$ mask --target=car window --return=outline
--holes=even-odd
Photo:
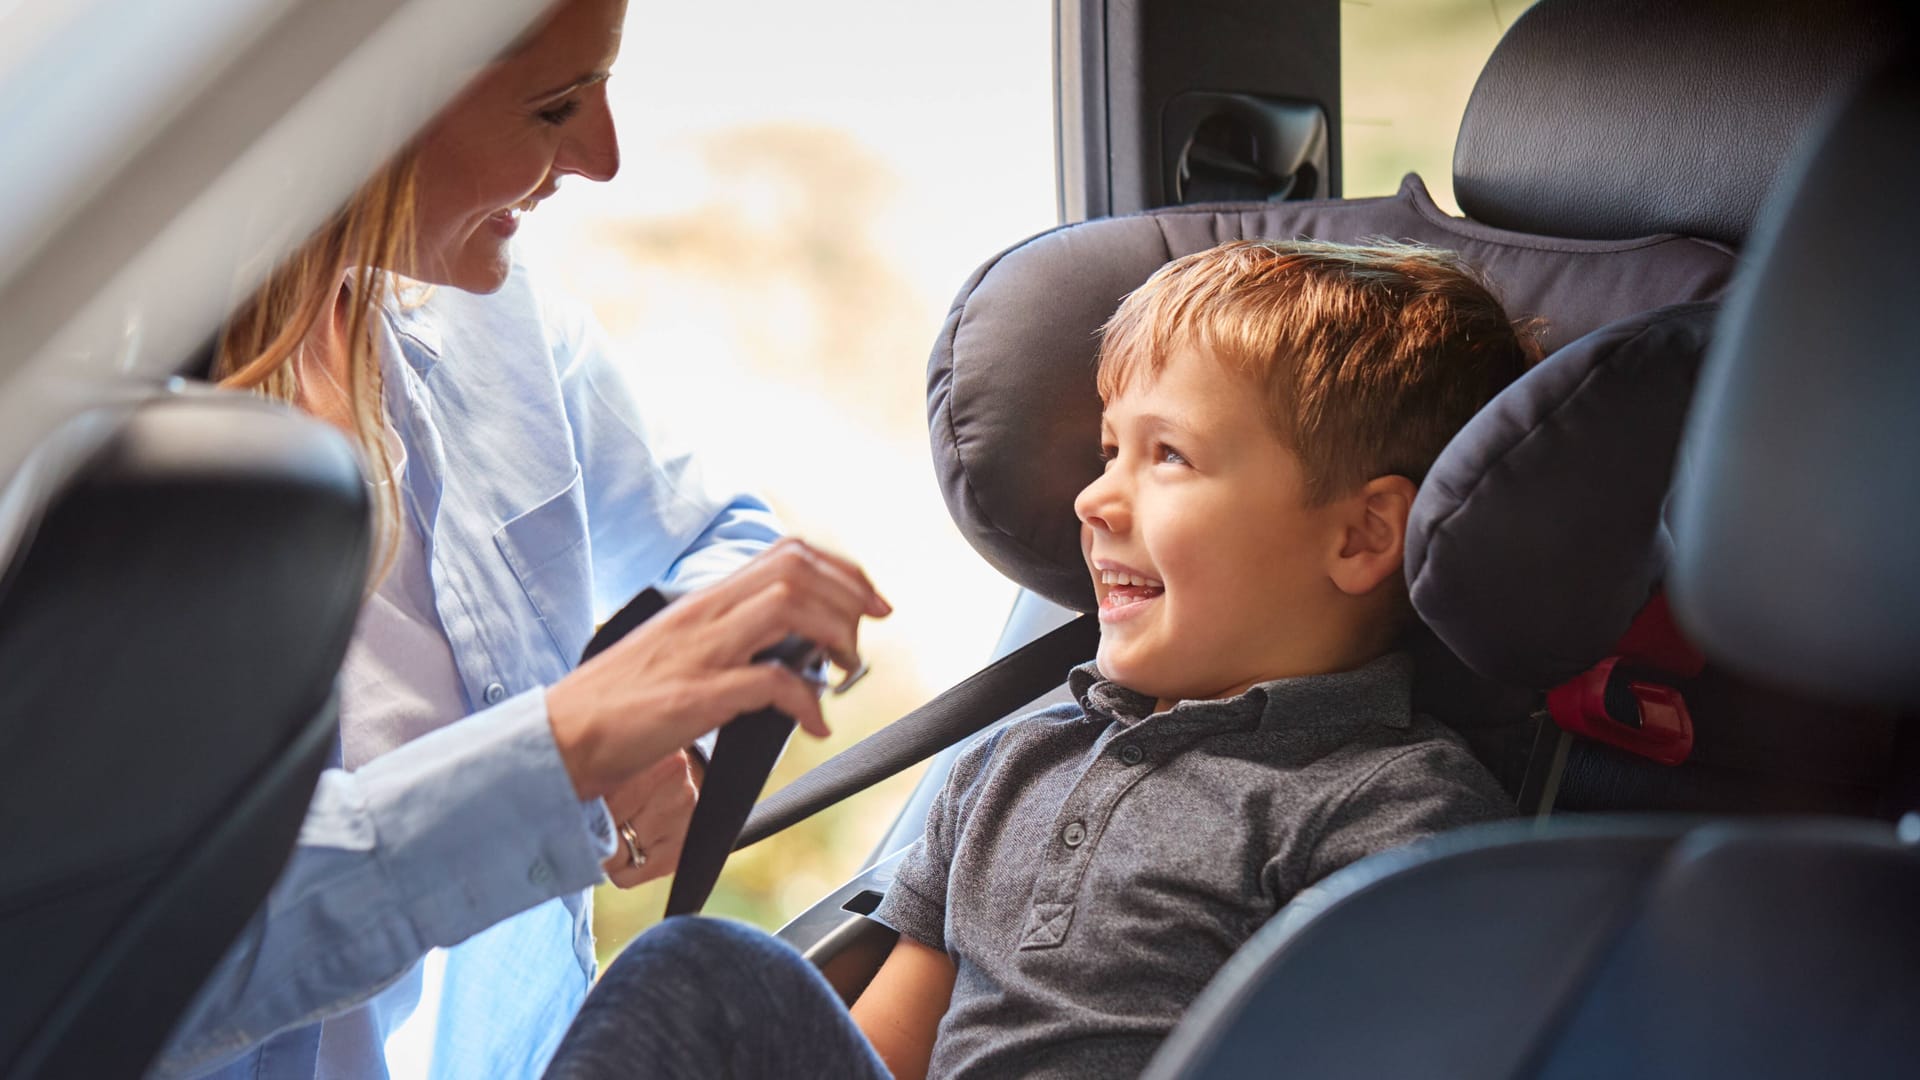
[[[925,360],[958,286],[996,250],[1055,224],[1050,7],[1027,0],[987,0],[961,5],[894,0],[833,0],[809,5],[634,5],[609,91],[622,138],[623,171],[608,185],[571,180],[522,227],[523,253],[545,278],[591,303],[618,346],[634,391],[694,436],[711,464],[762,492],[791,528],[861,558],[898,610],[862,636],[872,673],[852,694],[828,701],[829,744],[797,736],[771,782],[776,787],[985,664],[1014,598],[1014,588],[974,554],[952,526],[933,477],[925,425]],[[917,770],[731,859],[707,910],[775,928],[851,876],[890,823]],[[625,893],[606,887],[595,900],[603,958],[660,915],[665,884]]]
[[[1419,172],[1439,207],[1458,214],[1451,183],[1451,159],[1457,131],[1476,78],[1506,28],[1532,4],[1533,0],[1343,0],[1341,7],[1342,194],[1353,197],[1394,193],[1406,172]]]

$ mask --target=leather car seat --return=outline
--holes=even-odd
[[[320,769],[334,746],[333,680],[356,619],[369,558],[368,496],[353,452],[332,429],[246,395],[191,391],[147,399],[123,418],[106,409],[75,422],[118,422],[118,429],[48,501],[0,574],[0,821],[6,822],[8,855],[0,870],[0,1076],[139,1076],[213,965],[262,901],[290,851]]]

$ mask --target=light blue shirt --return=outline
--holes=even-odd
[[[400,349],[386,371],[388,407],[407,453],[403,506],[421,526],[437,610],[473,715],[349,771],[324,772],[290,861],[259,912],[207,982],[154,1067],[155,1076],[315,1077],[322,1019],[360,1004],[408,972],[433,947],[449,948],[432,1065],[435,1076],[534,1076],[542,1069],[591,982],[594,963],[586,889],[604,879],[599,863],[613,849],[604,808],[575,799],[546,718],[544,688],[569,672],[599,622],[649,584],[674,594],[717,580],[773,541],[778,527],[764,504],[711,483],[690,453],[642,417],[611,364],[604,336],[584,310],[539,294],[518,267],[503,289],[487,297],[441,288],[423,306],[388,313]]]

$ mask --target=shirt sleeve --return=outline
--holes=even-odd
[[[975,742],[958,757],[939,793],[930,805],[923,836],[911,846],[896,867],[893,880],[871,918],[927,946],[945,951],[945,929],[950,867],[973,800],[971,796],[1005,729],[998,730]]]
[[[540,902],[598,884],[609,838],[598,842],[593,821],[605,810],[576,798],[547,721],[544,689],[536,689],[402,746],[351,773],[336,769],[323,772],[289,861],[265,902],[200,991],[149,1075],[164,1077],[193,1075],[212,1068],[279,1032],[351,1008],[392,982],[432,947],[451,945]]]
[[[721,579],[772,544],[781,534],[779,523],[763,500],[719,479],[678,430],[637,402],[615,364],[606,334],[584,305],[560,297],[542,296],[541,305],[584,485],[594,576],[595,613],[605,618],[645,587],[655,586],[672,598]]]
[[[1398,751],[1361,780],[1332,811],[1314,848],[1302,888],[1359,859],[1447,830],[1513,815],[1512,803],[1466,748],[1450,741],[1431,740]]]

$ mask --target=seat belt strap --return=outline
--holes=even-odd
[[[803,775],[756,806],[729,847],[737,851],[785,829],[936,754],[978,732],[1062,683],[1068,669],[1093,657],[1099,638],[1097,615],[1084,614],[1012,652]],[[687,848],[692,850],[694,838],[690,833]]]
[[[1099,636],[1097,616],[1088,613],[1024,645],[805,774],[763,802],[754,804],[792,732],[793,720],[777,710],[763,710],[736,718],[720,729],[688,829],[665,914],[695,914],[704,906],[730,853],[779,832],[958,743],[1060,684],[1067,669],[1094,656]],[[649,588],[603,625],[582,654],[583,663],[665,607],[665,597]]]

